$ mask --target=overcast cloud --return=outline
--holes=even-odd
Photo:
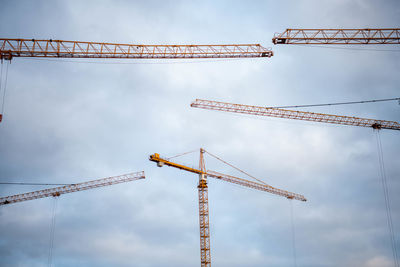
[[[53,257],[54,266],[124,266],[147,267],[165,266],[184,267],[200,265],[197,176],[169,167],[159,168],[147,159],[150,154],[157,153],[167,157],[202,147],[274,186],[304,195],[309,202],[293,202],[297,266],[356,266],[379,267],[394,266],[379,170],[376,137],[372,129],[228,114],[190,108],[190,102],[198,98],[264,106],[323,103],[399,97],[400,71],[400,46],[375,46],[341,49],[295,46],[272,46],[273,34],[289,28],[400,28],[400,1],[348,0],[326,1],[313,0],[293,1],[2,1],[0,12],[0,37],[5,38],[32,38],[148,44],[192,44],[259,43],[274,50],[273,58],[199,61],[81,60],[46,60],[14,58],[9,68],[4,117],[0,125],[0,182],[38,182],[73,183],[144,170],[147,179],[119,185],[63,195],[58,199]],[[230,267],[294,266],[289,200],[284,198],[210,179],[209,186],[212,266]],[[45,198],[0,207],[0,266],[43,266],[47,264],[53,198]],[[400,140],[398,131],[381,130],[381,136],[398,252],[400,223]],[[400,105],[395,102],[306,109],[310,111],[400,121]],[[39,187],[0,185],[0,195],[4,196],[40,189]],[[242,177],[239,173],[206,156],[206,168]],[[198,153],[176,160],[194,166],[198,164]]]

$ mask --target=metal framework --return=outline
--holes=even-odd
[[[306,198],[302,195],[279,189],[266,184],[259,183],[236,177],[205,169],[204,159],[203,155],[205,151],[204,149],[200,149],[200,154],[199,169],[172,162],[167,159],[161,158],[159,154],[157,153],[150,155],[149,160],[157,163],[157,166],[161,167],[165,165],[194,173],[199,175],[199,182],[198,186],[199,198],[199,213],[200,237],[201,267],[211,267],[210,242],[209,219],[208,190],[207,177],[211,177],[220,180],[267,192],[277,195],[285,197],[289,199],[294,199],[302,201],[306,201]]]
[[[6,59],[10,60],[14,57],[36,57],[59,58],[113,58],[124,59],[128,58],[135,59],[171,59],[194,58],[243,58],[266,57],[270,57],[274,54],[271,50],[263,47],[259,44],[233,44],[211,45],[151,45],[129,44],[90,42],[55,40],[17,39],[12,39],[0,38],[0,59]]]
[[[123,183],[137,180],[146,178],[143,171],[140,172],[132,173],[111,177],[95,180],[74,184],[47,189],[26,193],[4,197],[0,197],[0,205],[4,205],[19,202],[41,198],[50,197],[56,197],[62,194],[70,193],[80,191],[87,190],[100,187],[109,186],[115,184]]]
[[[284,190],[273,187],[269,185],[255,182],[240,178],[228,175],[213,171],[209,170],[207,170],[207,176],[228,182],[263,191],[271,193],[277,195],[285,197],[289,199],[295,199],[301,201],[306,201],[306,198],[304,196]]]
[[[272,40],[273,44],[400,44],[400,28],[371,29],[365,29],[287,29],[282,33],[276,34]]]
[[[362,118],[327,114],[291,110],[276,108],[255,106],[229,103],[207,100],[196,99],[195,101],[191,103],[191,107],[229,112],[240,113],[254,115],[263,116],[310,121],[346,125],[366,127],[371,127],[375,129],[383,129],[400,130],[400,125],[398,122],[392,121],[379,120]]]
[[[200,237],[200,242],[201,264],[202,267],[207,267],[211,266],[210,242],[209,219],[208,191],[207,178],[205,174],[204,149],[200,149],[200,153],[199,168],[202,172],[199,176],[198,192],[199,202],[199,215]]]

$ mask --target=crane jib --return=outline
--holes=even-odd
[[[259,44],[230,44],[208,45],[181,45],[177,44],[169,45],[152,45],[90,42],[72,41],[58,40],[14,39],[0,38],[0,59],[10,60],[14,57],[39,57],[62,58],[97,58],[136,59],[182,59],[219,58],[243,58],[272,57],[273,53],[271,49],[263,47]]]

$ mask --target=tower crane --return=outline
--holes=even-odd
[[[191,103],[191,107],[229,112],[272,117],[320,122],[345,125],[368,127],[371,127],[375,129],[383,129],[400,130],[400,123],[393,121],[379,120],[362,118],[346,116],[325,114],[319,113],[301,111],[297,111],[270,107],[264,107],[230,103],[207,100],[197,99]]]
[[[201,267],[211,267],[210,241],[209,220],[208,190],[207,177],[209,177],[217,179],[266,192],[285,197],[289,199],[295,199],[301,201],[306,201],[305,197],[299,194],[294,193],[273,187],[263,182],[256,182],[232,176],[209,170],[206,170],[205,166],[204,157],[205,150],[201,148],[200,153],[199,168],[197,169],[173,162],[167,159],[163,158],[157,153],[150,155],[149,160],[157,163],[158,168],[166,165],[194,173],[199,175],[198,191],[199,199],[199,213],[200,237]]]
[[[122,183],[133,181],[141,179],[145,179],[145,175],[143,171],[137,172],[95,180],[74,184],[57,187],[26,193],[9,196],[0,198],[0,205],[4,205],[19,202],[36,199],[48,197],[57,197],[63,194],[86,190]]]
[[[44,39],[39,40],[35,39],[14,39],[0,38],[0,59],[10,60],[14,57],[35,57],[58,58],[92,58],[143,59],[158,59],[209,58],[243,58],[266,57],[270,57],[274,54],[271,50],[263,47],[259,44],[230,44],[208,45],[153,45],[131,44],[96,42],[88,42]]]
[[[400,130],[400,123],[393,121],[378,120],[352,117],[317,113],[300,111],[296,111],[278,108],[253,106],[206,100],[197,99],[191,103],[191,107],[229,112],[272,117],[320,122],[347,125],[366,127],[371,127],[377,130],[383,129]],[[377,135],[380,168],[382,183],[384,193],[388,225],[391,239],[392,249],[395,265],[398,266],[398,259],[393,225],[391,216],[388,189],[384,169],[382,147],[379,135]]]
[[[20,39],[0,38],[0,61],[7,60],[11,62],[12,58],[17,57],[63,58],[91,58],[114,59],[194,59],[217,58],[243,58],[272,57],[273,53],[271,49],[263,47],[259,44],[238,44],[198,45],[169,45],[165,44],[161,45],[125,44],[120,43],[90,42],[60,40],[44,39]],[[0,122],[2,121],[3,113],[1,110],[0,115]],[[1,90],[1,81],[0,82],[0,92]]]
[[[282,33],[275,34],[272,40],[273,44],[352,44],[400,44],[400,28],[388,28],[374,29],[366,28],[364,29],[287,29]]]

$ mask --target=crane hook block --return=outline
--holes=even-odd
[[[382,129],[382,125],[378,123],[374,123],[374,125],[373,123],[371,127],[374,129],[378,130]]]

